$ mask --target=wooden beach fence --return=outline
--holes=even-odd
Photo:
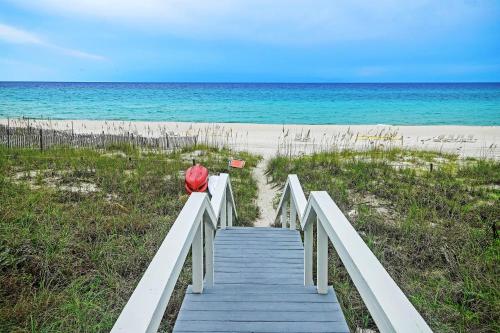
[[[63,147],[101,149],[114,145],[127,144],[143,149],[166,151],[197,145],[197,136],[184,136],[166,133],[160,137],[147,137],[133,134],[129,132],[120,134],[110,134],[103,132],[100,133],[76,134],[72,130],[66,131],[28,127],[13,127],[4,125],[0,125],[0,144],[9,147],[38,149],[42,150],[57,146]]]

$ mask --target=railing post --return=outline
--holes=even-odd
[[[233,211],[232,200],[231,202],[230,197],[226,192],[227,212],[227,225],[228,227],[232,227],[233,223]]]
[[[288,205],[288,201],[285,199],[283,202],[281,210],[281,226],[282,228],[286,228],[287,224]]]
[[[7,147],[9,148],[11,147],[10,142],[10,118],[8,118],[7,123]]]
[[[10,140],[10,130],[8,126],[7,131],[7,147],[9,148],[11,147]]]
[[[226,195],[226,191],[224,191],[224,192],[221,204],[222,205],[220,213],[220,219],[221,229],[226,229],[227,221],[227,208]]]
[[[312,286],[313,284],[313,223],[307,223],[304,232],[304,286]]]
[[[205,279],[205,283],[209,288],[213,287],[214,283],[214,231],[211,224],[210,220],[206,219],[204,222],[205,249],[205,264],[206,268]]]
[[[328,236],[318,216],[317,221],[317,290],[319,294],[327,294],[328,290]]]
[[[296,221],[297,213],[295,204],[293,200],[292,195],[290,195],[290,215],[289,219],[290,223],[290,229],[295,230],[296,228]]]
[[[40,151],[44,150],[43,149],[43,131],[40,127],[39,134],[39,143]]]
[[[192,289],[194,293],[202,293],[203,289],[203,237],[202,239],[203,231],[203,219],[201,218],[198,222],[197,230],[193,240],[192,247]]]

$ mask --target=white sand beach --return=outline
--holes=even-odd
[[[463,157],[479,157],[500,159],[500,126],[401,126],[379,125],[286,125],[264,124],[221,123],[160,122],[76,120],[31,120],[29,125],[38,128],[46,128],[58,130],[72,130],[76,133],[102,133],[117,134],[127,132],[154,137],[167,133],[183,135],[198,135],[200,143],[229,146],[234,149],[245,150],[262,155],[266,159],[278,153],[296,155],[305,154],[332,149],[367,149],[373,147],[385,148],[394,147],[439,151],[457,154]],[[10,119],[10,126],[27,126],[27,120]],[[0,124],[7,125],[8,119],[0,119]]]

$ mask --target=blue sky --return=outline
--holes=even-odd
[[[500,81],[500,1],[496,0],[308,0],[105,0],[0,0],[0,80],[86,81],[281,82],[399,82],[428,81]]]

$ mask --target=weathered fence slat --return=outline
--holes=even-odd
[[[135,147],[159,151],[164,151],[196,145],[196,137],[162,134],[162,137],[146,137],[132,133],[122,134],[108,134],[104,132],[97,134],[81,134],[75,133],[73,129],[66,131],[39,128],[38,131],[32,127],[13,127],[9,124],[5,125],[0,124],[0,145],[16,148],[36,148],[43,150],[56,146],[62,146],[78,148],[102,149],[111,145],[125,144],[129,144]]]

